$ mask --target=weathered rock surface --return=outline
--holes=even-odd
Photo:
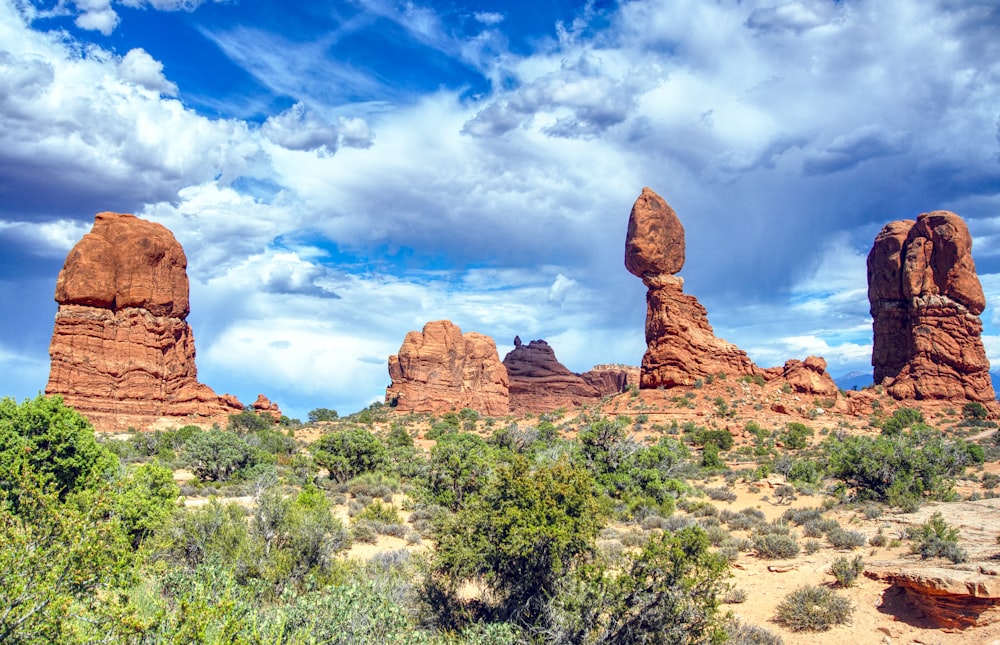
[[[585,382],[597,389],[601,396],[611,395],[627,391],[630,386],[639,387],[640,371],[639,367],[617,364],[602,364],[596,366],[580,375]]]
[[[822,357],[810,356],[803,361],[793,359],[786,361],[782,371],[781,379],[788,383],[794,392],[805,394],[836,397],[839,392],[839,388],[826,370],[827,363]]]
[[[967,400],[995,404],[996,397],[989,374],[989,364],[981,338],[982,323],[979,317],[985,307],[985,299],[971,253],[972,240],[966,225],[958,215],[947,211],[922,213],[916,220],[895,221],[885,226],[876,238],[867,260],[869,296],[874,332],[872,360],[875,382],[882,385],[897,400]]]
[[[398,353],[389,357],[388,369],[392,381],[386,392],[386,401],[401,411],[434,414],[466,408],[470,408],[490,417],[510,414],[510,400],[507,370],[501,362],[494,341],[488,336],[474,332],[462,333],[459,327],[446,320],[428,322],[421,332],[412,331],[408,333]]]
[[[166,227],[125,214],[101,213],[96,216],[93,228],[70,252],[57,280],[55,299],[59,303],[50,349],[51,367],[46,393],[62,395],[66,403],[86,415],[99,431],[112,431],[147,428],[164,418],[198,417],[202,420],[218,419],[243,409],[233,396],[221,397],[197,380],[194,335],[185,320],[189,312],[189,288],[186,270],[187,261],[181,246]]]
[[[526,345],[521,343],[520,338],[514,338],[514,349],[505,356],[503,364],[508,373],[511,411],[516,414],[549,412],[561,408],[570,408],[599,401],[604,394],[580,375],[571,371],[558,361],[552,348],[543,340],[532,340]]]
[[[271,417],[275,422],[280,421],[283,415],[278,405],[272,402],[263,394],[258,394],[257,398],[251,407],[258,414],[265,414]]]
[[[684,230],[672,208],[658,194],[645,187],[631,210],[625,248],[625,264],[629,271],[642,279],[647,288],[646,351],[642,361],[640,387],[651,388],[693,384],[697,379],[721,372],[736,375],[764,374],[744,352],[734,345],[716,337],[707,317],[706,309],[692,296],[683,293],[683,279],[675,275],[682,267],[685,259]]]

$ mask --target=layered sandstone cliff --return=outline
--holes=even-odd
[[[474,332],[462,333],[461,329],[448,320],[427,322],[422,332],[412,331],[407,334],[398,353],[389,357],[389,373],[392,381],[386,392],[386,401],[401,411],[434,414],[466,408],[470,408],[490,417],[510,414],[508,374],[500,360],[494,341],[490,337]]]
[[[739,347],[717,337],[708,321],[706,310],[694,297],[683,293],[683,279],[675,275],[683,266],[685,259],[684,229],[672,208],[651,189],[645,187],[633,206],[629,220],[625,251],[625,267],[647,286],[646,350],[641,365],[640,388],[668,387],[693,384],[697,379],[721,372],[736,375],[757,375],[763,373]]]
[[[549,412],[561,408],[569,408],[598,402],[604,394],[594,386],[589,383],[580,375],[571,371],[558,361],[552,348],[543,340],[532,340],[525,346],[518,337],[514,339],[514,349],[505,356],[503,364],[508,373],[511,411],[516,414]]]
[[[200,420],[220,418],[243,409],[238,400],[230,396],[221,397],[197,380],[193,331],[185,320],[189,312],[189,289],[184,251],[168,229],[127,214],[101,213],[96,216],[93,228],[70,252],[57,280],[55,299],[59,303],[50,349],[51,367],[46,393],[62,395],[66,403],[86,415],[98,430],[107,431],[148,428],[159,420],[192,417]]]
[[[958,215],[947,211],[922,213],[916,220],[895,221],[885,226],[876,238],[867,260],[869,295],[874,332],[872,362],[875,383],[884,385],[893,397],[900,400],[914,399],[965,400],[995,403],[996,397],[989,374],[989,364],[981,338],[983,325],[979,317],[985,307],[985,299],[971,253],[972,240],[966,225]]]

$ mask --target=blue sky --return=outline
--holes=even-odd
[[[973,251],[989,303],[983,315],[988,356],[1000,360],[1000,37],[1000,10],[994,1],[831,0],[634,0],[630,2],[398,2],[387,0],[294,3],[180,0],[0,1],[0,394],[24,398],[45,388],[55,279],[66,254],[102,210],[131,212],[170,227],[187,252],[200,381],[249,402],[263,391],[294,417],[320,406],[351,412],[381,397],[388,382],[386,360],[408,332],[441,317],[494,337],[503,357],[515,337],[547,339],[565,365],[578,372],[605,361],[638,364],[644,350],[645,289],[621,261],[629,209],[644,185],[652,187],[674,207],[687,232],[686,291],[704,303],[717,334],[743,347],[762,367],[820,353],[834,375],[869,369],[871,334],[864,257],[884,223],[940,208],[966,217],[975,239]]]

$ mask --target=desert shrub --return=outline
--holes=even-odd
[[[0,398],[0,491],[10,490],[13,484],[11,475],[17,471],[20,464],[27,465],[42,484],[54,486],[61,500],[71,493],[91,486],[117,466],[118,461],[112,453],[96,442],[93,428],[87,419],[65,404],[60,396],[47,397],[41,395],[20,404],[7,397]]]
[[[790,558],[795,556],[799,553],[800,549],[795,538],[791,535],[787,533],[775,532],[758,532],[752,537],[756,553],[758,557],[766,559],[773,559]]]
[[[776,620],[794,631],[824,631],[835,625],[845,624],[849,621],[853,608],[848,599],[840,597],[828,588],[817,586],[802,586],[787,595],[777,607]]]
[[[923,558],[938,557],[944,557],[955,563],[965,562],[968,554],[958,546],[959,532],[957,528],[949,526],[944,520],[940,512],[935,512],[925,523],[917,527],[911,527],[907,529],[907,537],[913,541],[911,552],[918,554]]]
[[[245,434],[271,428],[274,424],[274,420],[270,415],[257,413],[251,409],[247,409],[239,413],[230,415],[229,414],[227,428],[228,431],[240,434]]]
[[[822,475],[822,469],[815,461],[807,459],[801,459],[793,462],[786,475],[789,481],[800,482],[805,482],[813,484],[819,483]]]
[[[916,427],[924,424],[924,418],[922,412],[916,409],[903,407],[897,410],[889,417],[883,419],[880,425],[883,434],[890,435],[895,435],[901,433],[904,429]]]
[[[746,508],[738,512],[732,512],[724,509],[719,516],[720,520],[726,524],[732,530],[750,530],[764,521],[764,516],[762,512],[757,509],[750,508]]]
[[[747,594],[745,590],[741,588],[735,588],[735,587],[728,590],[722,597],[722,602],[726,604],[739,604],[745,602],[747,598]]]
[[[708,488],[704,491],[709,498],[715,501],[721,501],[732,502],[737,499],[736,493],[729,489],[724,487],[714,487],[712,488]]]
[[[878,437],[856,436],[843,439],[833,439],[827,443],[827,452],[831,474],[842,479],[854,489],[856,498],[883,502],[909,509],[915,508],[923,499],[944,499],[951,493],[955,479],[970,465],[984,462],[984,453],[980,446],[960,440],[946,440],[939,432],[926,428],[914,428],[894,435],[884,434]]]
[[[870,537],[868,541],[871,546],[878,547],[883,547],[887,545],[888,539],[884,533],[882,528],[880,526],[874,535]]]
[[[335,409],[321,408],[317,408],[308,412],[307,417],[308,421],[312,423],[326,421],[336,421],[339,417],[338,413]]]
[[[802,509],[787,509],[782,515],[782,519],[800,526],[814,520],[821,519],[823,510],[815,508],[804,508]]]
[[[802,449],[807,447],[809,443],[809,438],[815,434],[813,430],[804,424],[797,422],[792,422],[787,425],[785,432],[781,435],[781,439],[787,449],[797,450]]]
[[[803,544],[803,549],[805,553],[811,555],[819,551],[823,546],[821,542],[815,539],[806,539]]]
[[[314,459],[318,466],[328,469],[329,478],[339,482],[345,482],[363,473],[373,471],[387,464],[387,451],[381,441],[370,432],[360,427],[322,435],[311,447],[314,453]]]
[[[728,639],[726,642],[730,645],[783,645],[783,639],[779,636],[762,627],[751,625],[736,621],[735,623],[727,627]]]
[[[442,435],[431,449],[425,483],[431,502],[455,510],[462,506],[467,496],[479,490],[488,478],[495,460],[493,448],[478,435],[467,433],[454,433]]]
[[[351,519],[355,522],[364,521],[369,521],[387,524],[397,524],[401,523],[401,519],[395,506],[391,504],[383,504],[376,500],[366,506]]]
[[[189,438],[185,445],[185,460],[193,473],[201,479],[222,482],[227,481],[232,477],[244,474],[259,462],[260,457],[257,451],[241,437],[234,433],[217,429],[196,434]]]
[[[840,527],[837,521],[830,518],[821,518],[808,521],[802,525],[803,533],[806,537],[816,538],[821,537],[832,531],[839,529]]]
[[[846,530],[838,526],[838,527],[828,531],[826,535],[827,539],[834,548],[843,549],[850,549],[858,547],[864,547],[867,543],[867,538],[864,534],[859,532]]]
[[[857,578],[864,570],[863,556],[859,555],[852,559],[845,557],[839,558],[832,563],[831,567],[831,571],[840,586],[845,588],[852,587]]]

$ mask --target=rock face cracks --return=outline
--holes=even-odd
[[[946,210],[920,214],[916,221],[902,220],[887,224],[877,236],[867,259],[868,290],[874,331],[872,362],[875,383],[883,385],[895,399],[928,399],[994,402],[996,398],[989,374],[989,364],[981,338],[982,323],[979,317],[985,307],[985,299],[971,254],[972,240],[965,222],[957,215]]]
[[[197,380],[194,337],[186,318],[190,310],[186,257],[179,243],[166,227],[125,214],[98,213],[91,231],[71,250],[57,279],[55,298],[59,304],[50,349],[51,367],[46,393],[62,395],[66,403],[86,415],[98,430],[111,431],[148,427],[159,419],[194,416],[208,418],[221,417],[242,410],[242,405],[232,396],[221,397]]]
[[[647,286],[647,313],[645,329],[647,348],[641,363],[640,388],[670,387],[693,384],[697,379],[720,372],[736,375],[756,375],[764,373],[738,347],[715,336],[704,307],[692,296],[683,293],[683,279],[675,275],[683,266],[685,258],[684,229],[672,208],[650,188],[644,188],[631,210],[625,247],[625,267]]]
[[[502,416],[510,413],[510,397],[507,371],[501,362],[493,338],[474,332],[463,333],[459,327],[446,320],[428,322],[421,332],[412,331],[407,334],[398,353],[389,357],[388,366],[392,382],[386,392],[386,401],[401,411],[421,413],[433,413],[470,408],[489,416]]]

